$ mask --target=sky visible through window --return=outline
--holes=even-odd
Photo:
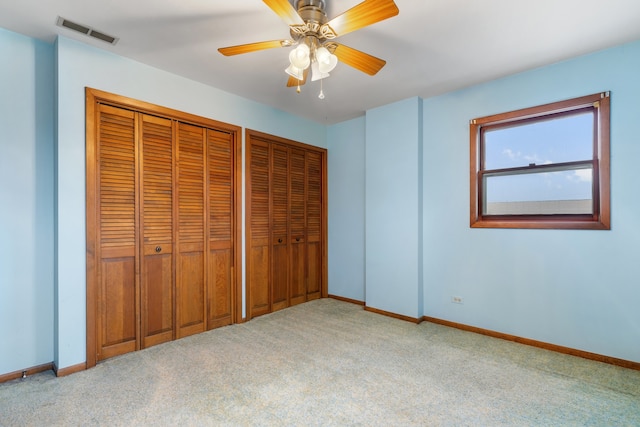
[[[501,169],[527,166],[533,163],[543,165],[577,161],[590,161],[593,156],[593,113],[587,112],[528,124],[486,131],[485,136],[485,170]],[[583,200],[592,198],[592,168],[489,177],[486,189],[487,203],[498,202],[542,201],[549,200]]]

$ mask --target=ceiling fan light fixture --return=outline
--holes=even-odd
[[[314,61],[311,65],[311,69],[312,75],[311,81],[315,81],[323,79],[330,76],[331,75],[327,72],[321,72],[320,70],[319,63]]]
[[[328,73],[330,72],[337,66],[338,60],[337,56],[333,54],[331,54],[327,51],[328,55],[325,60],[322,61],[318,60],[318,64],[320,72],[324,73]],[[325,49],[326,51],[326,48],[319,48],[321,49]]]
[[[325,46],[321,46],[317,48],[315,52],[315,56],[318,62],[322,63],[323,62],[328,62],[329,60],[330,55],[331,55],[327,48],[323,47]]]
[[[306,69],[309,65],[311,61],[310,54],[310,48],[305,44],[300,44],[290,52],[289,57],[291,64],[297,68],[302,70]]]
[[[304,78],[304,69],[299,68],[292,64],[290,64],[285,70],[286,73],[291,76],[297,79],[298,80],[303,80]]]
[[[222,55],[229,56],[279,47],[294,47],[289,53],[290,64],[285,70],[289,77],[287,87],[297,86],[296,92],[300,93],[300,86],[305,84],[310,66],[312,67],[312,81],[320,80],[321,86],[319,98],[323,100],[322,80],[341,62],[369,75],[375,75],[387,62],[381,59],[333,41],[338,37],[395,16],[400,12],[394,0],[364,0],[329,21],[325,10],[326,0],[263,0],[279,17],[289,25],[291,39],[266,41],[226,47],[217,49]]]

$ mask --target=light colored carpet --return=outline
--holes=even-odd
[[[428,323],[417,325],[364,311],[359,306],[325,298],[254,319],[248,323],[226,327],[108,360],[92,369],[58,379],[48,372],[0,385],[0,426],[101,425],[210,425],[249,426],[254,425],[327,426],[331,425],[402,426],[640,426],[640,372],[564,355]]]

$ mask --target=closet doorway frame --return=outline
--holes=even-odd
[[[234,200],[232,205],[234,225],[233,232],[234,245],[233,252],[233,274],[231,288],[231,324],[244,323],[242,297],[242,223],[242,127],[226,123],[146,102],[92,88],[85,86],[85,138],[86,162],[85,167],[86,203],[85,207],[86,217],[86,369],[97,365],[97,315],[98,291],[96,258],[98,242],[96,238],[97,220],[96,196],[97,192],[96,171],[97,118],[98,106],[102,104],[130,110],[136,112],[166,118],[217,130],[229,132],[232,138],[234,161],[233,165],[234,169],[233,174],[234,180],[232,192]]]

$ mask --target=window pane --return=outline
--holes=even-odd
[[[539,172],[513,175],[485,176],[484,183],[485,202],[483,215],[534,215],[557,214],[593,214],[592,187],[593,171],[591,167],[583,169],[548,172]]]
[[[484,139],[485,170],[491,170],[527,166],[532,163],[540,165],[593,159],[593,113],[586,112],[578,114],[561,116],[555,119],[540,121],[528,124],[520,124],[505,128],[490,129],[485,132]]]

